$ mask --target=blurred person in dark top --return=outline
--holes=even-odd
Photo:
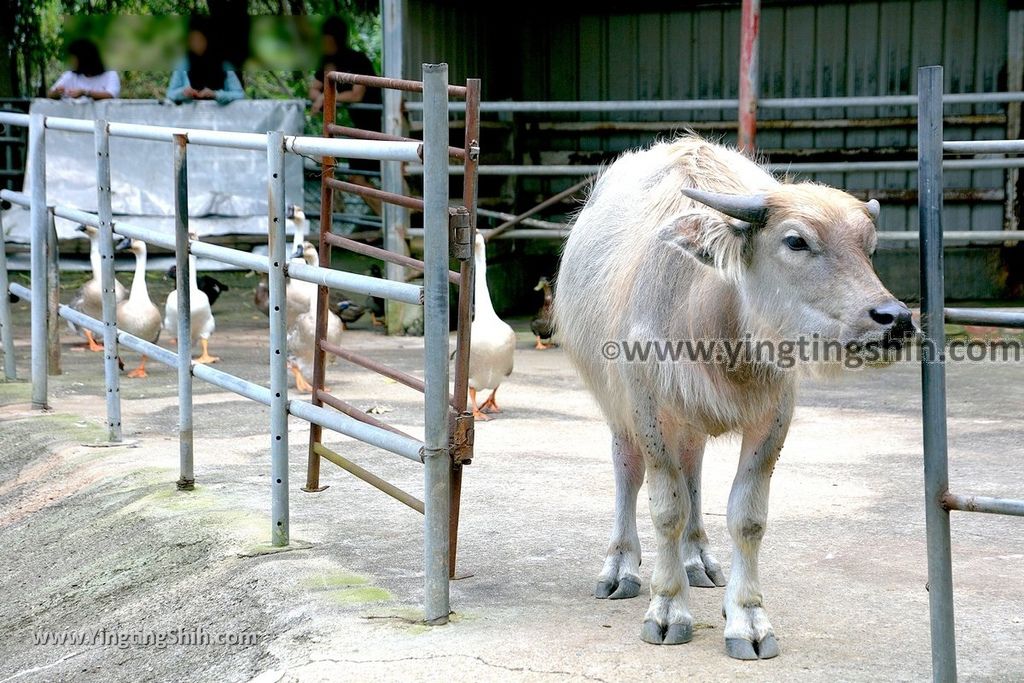
[[[312,102],[311,113],[320,113],[324,107],[325,74],[334,71],[376,76],[376,72],[369,58],[365,55],[349,46],[349,27],[341,17],[333,16],[325,20],[322,30],[322,56],[320,65],[309,88],[309,97]],[[336,103],[382,105],[381,89],[355,84],[335,84]],[[366,130],[382,132],[382,112],[379,107],[372,109],[350,108],[348,112],[354,126]],[[366,187],[376,187],[359,171],[380,174],[380,162],[373,160],[347,159],[351,173],[348,178],[350,182]],[[381,215],[381,203],[379,199],[364,196],[363,199],[375,214]]]
[[[188,51],[186,56],[173,71],[166,97],[177,104],[197,100],[214,100],[221,106],[245,97],[244,92],[239,78],[232,63],[224,58],[223,50],[219,49],[211,40],[215,27],[210,17],[201,15],[194,15],[190,17],[187,43]]]
[[[48,93],[51,98],[74,98],[87,97],[95,100],[117,98],[120,92],[120,80],[116,71],[106,69],[103,63],[97,46],[90,40],[82,38],[72,41],[67,48],[70,69],[64,72],[58,79]]]

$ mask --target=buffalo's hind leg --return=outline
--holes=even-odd
[[[718,560],[711,554],[709,544],[702,517],[701,498],[701,466],[707,435],[690,432],[683,435],[680,451],[680,465],[686,480],[690,501],[690,511],[684,533],[683,556],[689,585],[693,587],[720,587],[726,585],[725,575]]]
[[[608,552],[595,588],[595,597],[602,599],[620,599],[636,597],[640,591],[639,565],[642,559],[636,521],[636,508],[637,496],[644,477],[644,463],[639,451],[625,435],[615,434],[612,440],[612,454],[616,486],[615,519]]]
[[[726,617],[725,638],[726,650],[730,657],[747,660],[772,658],[779,654],[779,648],[771,625],[763,606],[763,598],[758,573],[758,554],[766,526],[770,479],[788,430],[793,411],[793,396],[791,390],[783,397],[778,410],[759,426],[744,431],[740,459],[728,504],[728,525],[734,544],[733,561],[725,597],[723,611]]]

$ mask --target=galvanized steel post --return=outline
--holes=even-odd
[[[4,358],[4,378],[9,381],[17,379],[14,351],[13,328],[11,321],[10,301],[8,296],[10,283],[9,284],[6,256],[6,244],[0,244],[0,337]],[[4,235],[2,219],[2,212],[0,212],[0,235]]]
[[[31,180],[31,248],[30,257],[31,279],[31,378],[32,382],[31,399],[33,408],[48,410],[48,375],[46,268],[46,251],[48,220],[48,212],[46,203],[45,118],[42,114],[34,113],[30,116],[28,143],[29,169]]]
[[[109,146],[109,129],[106,121],[97,119],[94,123],[94,145],[96,156],[97,180],[97,199],[99,231],[98,237],[101,267],[100,271],[104,354],[104,372],[106,392],[107,427],[109,440],[115,442],[122,439],[119,385],[119,377],[116,314],[116,298],[114,270],[114,254],[111,197],[111,180]]]
[[[918,69],[918,158],[921,279],[921,317],[924,336],[922,352],[922,389],[925,501],[928,573],[933,681],[950,682],[957,679],[956,664],[949,511],[943,505],[943,496],[948,492],[947,427],[945,386],[944,278],[942,221],[943,191],[942,159],[943,113],[942,95],[944,71],[940,65]]]
[[[448,158],[448,64],[423,64],[424,99],[424,248],[425,438],[424,454],[425,600],[425,618],[428,623],[445,624],[449,617],[449,529],[451,474],[448,438],[449,352],[449,300],[448,277],[449,247],[448,201],[449,197]]]
[[[282,131],[269,131],[267,137],[269,274],[270,386],[272,399],[270,409],[271,453],[271,493],[272,546],[286,546],[289,542],[288,477],[288,420],[287,325],[285,271],[287,260],[285,227],[284,136]]]
[[[176,286],[178,322],[177,328],[179,431],[179,446],[180,474],[177,486],[179,490],[190,490],[194,488],[193,448],[193,398],[191,329],[190,262],[188,210],[187,134],[174,134],[173,139],[173,163],[174,181]]]
[[[59,252],[55,223],[54,206],[48,206],[47,242],[47,318],[48,374],[54,376],[62,374],[60,342],[60,331],[61,322],[59,314],[60,297]]]
[[[760,0],[743,0],[741,12],[741,45],[739,87],[739,112],[738,148],[743,151],[753,153],[756,147],[756,129],[759,88],[759,44]]]

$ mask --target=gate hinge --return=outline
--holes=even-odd
[[[464,261],[471,259],[473,254],[473,245],[471,237],[472,231],[471,219],[468,209],[460,206],[450,210],[449,219],[451,256],[457,260]]]
[[[460,464],[470,464],[473,457],[474,436],[475,432],[473,413],[469,412],[453,415],[450,435],[451,433],[449,448],[453,462]]]

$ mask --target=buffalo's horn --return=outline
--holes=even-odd
[[[767,212],[766,198],[762,195],[737,195],[718,193],[692,188],[683,188],[682,193],[688,197],[733,218],[753,224],[759,224],[764,222]]]
[[[879,217],[880,211],[880,207],[879,202],[875,199],[869,199],[865,204],[865,208],[871,217],[873,221],[877,221]]]

